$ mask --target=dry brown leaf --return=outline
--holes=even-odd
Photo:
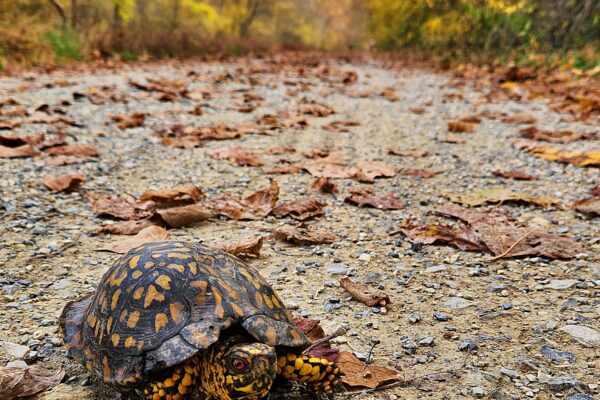
[[[85,157],[65,155],[60,155],[55,157],[45,157],[42,159],[45,164],[52,166],[60,166],[73,164],[85,162],[93,160],[93,159],[89,157]]]
[[[354,188],[350,190],[350,195],[343,200],[348,203],[363,207],[367,206],[383,210],[396,210],[404,208],[404,204],[391,193],[381,196],[375,196],[372,189],[367,188]]]
[[[377,290],[375,291],[370,289],[364,284],[353,282],[349,277],[343,277],[340,281],[340,286],[344,289],[355,299],[370,307],[378,306],[381,307],[385,307],[391,303],[390,297],[384,292]]]
[[[597,187],[591,188],[589,192],[592,196],[596,197],[600,197],[600,186],[595,186]]]
[[[592,198],[583,199],[575,201],[574,206],[575,209],[580,212],[592,216],[600,216],[600,197],[590,197]]]
[[[68,145],[52,147],[45,150],[45,153],[51,155],[79,156],[82,157],[95,157],[99,156],[99,154],[96,147],[92,145],[85,145]]]
[[[261,236],[257,238],[251,238],[240,240],[233,242],[229,243],[221,244],[216,247],[226,252],[238,257],[253,257],[258,258],[260,255],[260,251],[262,247],[264,240]]]
[[[354,120],[346,120],[344,121],[333,121],[323,126],[322,128],[327,131],[334,132],[350,132],[350,127],[359,126],[361,122]]]
[[[267,217],[274,208],[279,196],[279,186],[274,180],[270,180],[270,187],[259,191],[243,199],[237,199],[230,196],[207,201],[205,205],[211,209],[215,214],[224,215],[235,220],[261,220]]]
[[[537,118],[534,116],[530,114],[524,113],[516,113],[511,115],[505,116],[502,117],[501,120],[506,123],[523,124],[532,124],[537,122]]]
[[[336,360],[337,365],[344,374],[342,378],[343,383],[351,387],[364,387],[374,389],[382,385],[399,380],[397,372],[384,367],[365,364],[349,352],[341,351]]]
[[[431,178],[439,174],[441,172],[429,169],[404,169],[400,172],[403,176],[407,176],[412,178],[425,179]]]
[[[100,233],[104,233],[122,235],[135,235],[143,229],[152,226],[156,224],[149,219],[145,219],[141,220],[120,221],[107,225],[101,227],[98,231]]]
[[[394,155],[404,157],[408,157],[421,158],[426,156],[429,154],[427,151],[423,151],[414,149],[407,150],[399,149],[389,149],[387,154]]]
[[[303,245],[326,244],[330,244],[340,240],[336,235],[326,231],[314,229],[286,226],[276,230],[273,234],[273,237],[277,240],[282,240],[296,244]]]
[[[591,140],[600,139],[600,135],[596,132],[588,132],[584,133],[567,130],[559,131],[546,131],[540,130],[534,126],[529,127],[520,131],[521,136],[530,139],[556,143],[568,143],[579,140]]]
[[[195,224],[211,218],[215,215],[212,211],[208,209],[202,204],[193,204],[189,205],[156,210],[156,212],[167,225],[172,228],[178,228]]]
[[[497,203],[514,201],[519,202],[524,202],[538,205],[542,207],[549,207],[556,204],[560,204],[559,200],[551,196],[535,197],[531,193],[523,192],[514,192],[507,188],[499,187],[493,187],[491,188],[479,189],[460,194],[445,193],[444,195],[453,202],[471,206],[478,206],[487,203]]]
[[[312,341],[316,341],[322,339],[326,336],[324,331],[320,324],[320,321],[315,319],[310,319],[296,316],[292,316],[294,324]],[[337,358],[339,353],[339,349],[332,348],[330,342],[326,341],[318,344],[310,349],[308,353],[314,357],[325,358],[333,363]]]
[[[32,157],[37,155],[38,153],[31,145],[27,144],[16,147],[9,147],[0,145],[0,158],[11,158],[28,157]]]
[[[18,135],[9,133],[7,134],[0,134],[0,145],[8,147],[19,147],[23,145],[27,144],[38,147],[37,146],[44,141],[44,134],[30,135]]]
[[[320,191],[321,193],[332,194],[339,192],[335,184],[328,178],[319,178],[314,181],[310,188]]]
[[[301,164],[293,164],[285,163],[283,164],[277,165],[273,167],[265,167],[261,170],[266,174],[293,174],[299,172],[304,168]]]
[[[168,240],[169,236],[168,232],[164,228],[157,226],[150,226],[143,229],[133,236],[130,236],[126,238],[111,242],[102,247],[97,249],[99,251],[106,251],[123,254],[134,248],[138,247],[144,244],[161,241]]]
[[[325,204],[319,201],[307,199],[305,200],[296,200],[283,203],[273,209],[271,214],[279,217],[288,216],[298,220],[304,220],[324,214],[323,207],[324,209]]]
[[[87,195],[91,203],[92,209],[92,213],[97,216],[103,216],[108,215],[119,219],[128,220],[135,220],[148,218],[154,214],[155,203],[149,201],[143,202],[138,202],[130,196],[120,195],[111,195],[99,193],[88,192]]]
[[[473,231],[468,229],[457,231],[449,227],[438,225],[430,225],[416,226],[408,224],[400,228],[400,231],[408,238],[411,243],[430,244],[451,244],[462,250],[476,251],[485,250],[486,248],[478,239]]]
[[[135,112],[129,115],[110,115],[110,119],[118,123],[118,127],[123,130],[131,128],[140,127],[144,125],[147,114],[145,113]]]
[[[266,153],[272,155],[279,155],[289,153],[294,153],[296,152],[295,148],[291,147],[277,146],[279,147],[273,147],[266,150]]]
[[[351,169],[354,171],[352,175],[354,178],[361,182],[372,183],[378,177],[393,177],[396,173],[395,169],[391,166],[380,161],[360,161]]]
[[[318,103],[313,103],[311,104],[306,104],[301,106],[299,112],[300,114],[304,114],[311,115],[317,117],[325,117],[336,112],[330,107],[326,105]]]
[[[424,114],[425,110],[425,108],[423,107],[409,107],[409,111],[415,114],[419,115]]]
[[[72,190],[79,187],[80,183],[85,180],[85,176],[81,174],[74,174],[72,175],[62,175],[58,176],[54,175],[49,175],[43,178],[42,182],[45,186],[51,190],[56,191],[65,191]]]
[[[341,152],[335,151],[330,153],[326,156],[304,164],[303,167],[306,170],[312,175],[316,177],[331,178],[349,178],[358,172],[344,165]]]
[[[148,190],[140,197],[140,201],[152,201],[158,204],[171,202],[174,201],[190,200],[195,202],[203,196],[202,190],[196,186],[190,183],[170,188],[155,190]]]
[[[436,137],[436,141],[437,141],[445,143],[460,144],[468,142],[467,141],[464,137],[459,135],[453,134],[447,134],[443,135],[439,134]]]
[[[447,121],[447,126],[449,131],[454,133],[458,133],[473,132],[475,129],[475,124],[471,122],[467,122],[463,120],[451,120]]]
[[[262,161],[252,152],[248,150],[243,149],[239,147],[231,147],[227,148],[223,148],[206,151],[209,157],[219,160],[225,160],[233,164],[241,166],[258,166],[262,165]]]
[[[546,146],[541,146],[539,147],[535,147],[531,150],[534,156],[540,158],[547,160],[573,164],[580,167],[589,167],[593,166],[597,167],[600,166],[600,151],[572,151]]]
[[[505,171],[496,170],[491,173],[495,176],[502,177],[507,179],[522,180],[526,180],[528,181],[533,180],[537,180],[538,178],[521,171],[513,171],[515,170]]]
[[[65,370],[49,370],[39,362],[26,368],[16,368],[0,367],[0,399],[7,400],[12,400],[17,398],[28,397],[50,389],[59,384],[62,380],[65,374]]]
[[[382,90],[381,89],[380,95],[386,98],[388,101],[393,102],[398,101],[400,98],[393,88],[389,87]]]

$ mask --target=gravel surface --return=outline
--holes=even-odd
[[[280,201],[311,197],[328,203],[325,215],[305,223],[336,233],[342,240],[331,245],[295,246],[269,240],[258,259],[252,261],[296,314],[318,319],[328,333],[343,325],[349,333],[334,340],[339,348],[365,356],[374,338],[381,341],[373,350],[373,363],[397,370],[406,384],[352,397],[364,399],[553,398],[600,399],[600,268],[598,220],[574,212],[570,205],[600,183],[597,168],[581,168],[542,160],[512,145],[523,126],[484,118],[472,133],[458,133],[467,141],[453,145],[435,139],[447,133],[446,120],[488,111],[533,114],[540,129],[594,131],[594,126],[565,121],[560,114],[549,110],[545,101],[484,103],[470,81],[458,88],[450,76],[408,69],[391,71],[373,64],[349,64],[331,61],[329,74],[316,74],[323,66],[291,66],[263,60],[247,60],[237,63],[188,63],[152,64],[76,73],[65,72],[0,79],[0,99],[13,98],[29,108],[43,103],[58,107],[63,99],[73,103],[62,108],[83,127],[68,127],[68,133],[80,143],[96,145],[101,156],[95,161],[58,167],[47,166],[40,158],[0,159],[0,367],[20,359],[30,364],[38,360],[68,371],[62,384],[39,397],[45,399],[110,399],[116,396],[66,355],[57,321],[64,304],[94,290],[97,282],[118,255],[95,250],[117,237],[94,233],[107,220],[94,216],[84,192],[127,193],[137,197],[150,188],[163,188],[193,182],[210,197],[248,194],[266,186],[273,176],[281,187]],[[455,223],[432,212],[449,201],[442,195],[495,186],[558,197],[562,205],[548,209],[526,204],[503,204],[498,206],[519,221],[576,239],[584,250],[573,259],[564,261],[535,257],[489,261],[490,254],[461,251],[451,246],[416,246],[395,232],[405,223]],[[281,159],[304,160],[302,153],[315,148],[339,149],[349,164],[359,160],[381,160],[398,169],[432,169],[441,173],[429,179],[415,179],[400,173],[368,185],[349,179],[335,180],[340,192],[332,197],[309,188],[315,178],[307,173],[268,176],[258,167],[241,167],[207,157],[207,150],[234,145],[255,151],[267,167]],[[331,106],[337,113],[321,118],[306,116],[309,126],[304,129],[285,128],[270,135],[250,134],[229,141],[210,141],[195,149],[177,149],[164,146],[152,130],[176,123],[199,127],[250,122],[260,115],[297,110],[303,97]],[[269,217],[262,221],[235,221],[217,218],[189,227],[170,230],[171,238],[213,244],[268,234],[279,226],[298,224],[292,220]],[[163,103],[126,83],[130,77],[141,82],[149,76],[183,80],[191,92],[212,91],[211,99],[185,98]],[[406,204],[403,210],[387,211],[353,206],[343,201],[350,187],[370,186],[379,194],[393,193]],[[388,308],[368,307],[351,299],[338,283],[343,275],[388,293],[393,303]],[[39,183],[45,175],[83,173],[87,179],[79,190],[68,193],[51,192]],[[105,85],[114,85],[114,92],[128,95],[128,102],[91,103],[88,99],[73,101],[73,92],[85,93]],[[110,114],[150,113],[142,127],[120,130],[110,118]],[[245,90],[265,98],[252,114],[237,111]],[[515,181],[493,176],[495,169],[522,171],[540,178],[534,181]],[[331,121],[349,119],[361,122],[347,132],[327,132],[321,127]],[[29,122],[14,130],[21,135],[51,132],[56,126]],[[427,150],[428,156],[417,158],[388,155],[388,148]],[[351,70],[358,74],[356,84],[331,83],[320,76],[338,77]],[[278,146],[295,147],[296,153],[269,156],[264,150]],[[579,141],[564,146],[589,151],[599,142]],[[377,93],[391,87],[400,98],[394,102]],[[201,117],[187,112],[199,104],[203,110]],[[421,115],[409,109],[427,103]],[[232,78],[215,84],[215,78],[227,74]],[[362,91],[372,91],[366,98],[352,95]],[[272,72],[257,70],[267,64]],[[463,99],[448,94],[462,92]]]

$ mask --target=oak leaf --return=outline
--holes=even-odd
[[[78,187],[85,179],[84,175],[80,174],[74,174],[72,175],[49,175],[43,178],[42,182],[45,186],[51,190],[56,191],[65,191],[72,190]]]
[[[384,367],[366,364],[355,357],[351,352],[341,351],[335,362],[343,373],[342,379],[343,383],[351,387],[364,387],[374,389],[384,384],[394,382],[399,380],[397,372]]]
[[[23,368],[0,367],[0,398],[6,400],[12,400],[17,398],[28,397],[50,389],[59,384],[62,380],[65,374],[65,370],[49,370],[39,363]]]

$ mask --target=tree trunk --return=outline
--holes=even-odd
[[[71,19],[70,24],[73,29],[77,29],[78,22],[78,1],[76,0],[71,0]]]
[[[260,4],[261,0],[248,0],[247,14],[240,25],[239,37],[242,38],[247,36],[249,29],[257,14],[258,8]]]
[[[53,7],[57,12],[59,15],[61,19],[62,28],[63,30],[67,27],[68,21],[65,11],[61,5],[55,0],[50,0],[50,2]]]
[[[178,27],[179,23],[179,22],[180,0],[172,0],[172,13],[171,30],[173,30]]]

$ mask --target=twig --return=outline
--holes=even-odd
[[[534,231],[528,231],[520,238],[516,241],[505,251],[499,255],[489,259],[484,260],[482,261],[489,262],[495,261],[504,257],[510,253],[515,247],[531,234]]]
[[[375,347],[379,344],[380,344],[380,340],[374,339],[376,340],[372,340],[372,345],[370,349],[367,357],[366,364],[371,364],[372,362],[372,355]]]
[[[34,256],[31,257],[30,260],[43,258],[55,256],[63,252],[69,248],[75,246],[73,245],[77,244],[82,234],[81,232],[77,234],[77,236],[71,242],[63,244],[61,247],[54,252],[47,254],[41,254]]]
[[[306,354],[312,349],[318,345],[329,341],[337,337],[342,336],[346,334],[346,330],[342,327],[338,327],[336,331],[322,338],[315,341],[307,348],[303,351],[303,354]]]

